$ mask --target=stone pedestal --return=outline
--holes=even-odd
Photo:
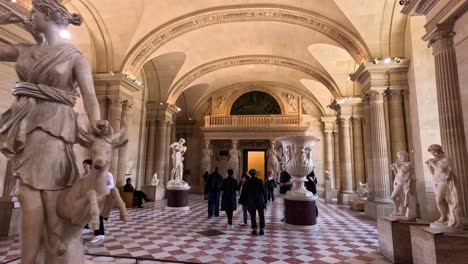
[[[318,227],[316,217],[316,202],[317,202],[315,198],[311,199],[303,199],[303,200],[284,197],[285,217],[285,224],[288,229],[295,229],[318,230]]]
[[[15,235],[19,235],[20,221],[20,212],[19,203],[12,201],[4,200],[0,202],[0,237],[6,237]]]
[[[384,217],[390,215],[393,211],[393,205],[390,203],[381,203],[367,200],[365,203],[365,214],[370,217],[376,219],[379,217]]]
[[[327,203],[332,203],[333,192],[331,180],[327,179],[329,180],[325,180],[324,198],[326,204]]]
[[[144,186],[142,189],[145,194],[147,194],[148,198],[154,201],[156,201],[163,200],[165,196],[165,192],[166,192],[165,188],[161,186],[156,186],[146,185],[148,186]]]
[[[410,226],[413,261],[414,264],[440,264],[467,263],[468,257],[468,233],[460,234],[447,234],[430,228],[417,226]]]
[[[364,212],[365,208],[365,201],[363,200],[358,200],[354,199],[349,201],[349,205],[352,210],[360,212]]]
[[[338,204],[343,205],[349,205],[350,200],[352,200],[354,195],[354,193],[352,192],[346,193],[348,192],[343,192],[339,191],[337,197]]]
[[[168,186],[167,189],[167,205],[166,210],[185,211],[190,209],[188,205],[188,192],[190,188],[189,186],[183,187],[172,187]]]
[[[378,219],[379,243],[380,253],[392,262],[397,263],[408,264],[413,262],[410,230],[410,226],[427,226],[430,224],[422,222],[418,222],[402,221],[395,218],[389,217],[379,218]]]

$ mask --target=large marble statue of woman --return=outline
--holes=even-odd
[[[184,155],[188,147],[184,146],[185,142],[186,142],[184,138],[180,138],[179,141],[174,143],[170,145],[170,149],[172,149],[172,156],[173,168],[171,172],[171,179],[170,183],[186,183],[182,180],[183,172],[183,163],[184,159],[183,155]]]
[[[211,170],[211,162],[213,154],[213,150],[210,148],[210,144],[209,140],[206,140],[204,145],[205,147],[202,151],[201,169],[202,173],[209,172],[210,174]]]
[[[56,202],[60,191],[72,185],[81,174],[73,150],[77,133],[77,115],[73,109],[78,96],[77,84],[79,88],[90,123],[93,128],[100,117],[100,110],[94,90],[93,81],[90,67],[78,49],[61,37],[60,32],[66,29],[69,24],[79,26],[82,22],[80,15],[70,13],[58,0],[32,0],[31,21],[8,13],[0,14],[0,25],[13,24],[23,24],[40,43],[33,44],[0,45],[0,61],[16,62],[16,70],[19,80],[15,85],[12,92],[16,99],[12,105],[0,118],[0,151],[11,160],[13,174],[19,181],[19,192],[18,197],[21,204],[21,263],[83,263],[83,246],[78,236],[78,242],[68,244],[73,250],[66,250],[62,256],[57,254],[57,239],[52,239],[62,228],[63,223],[57,215]],[[42,260],[38,260],[39,250],[46,250]],[[77,256],[76,260],[70,261]]]
[[[271,171],[273,175],[275,180],[279,182],[279,163],[277,155],[277,150],[276,152],[275,145],[276,145],[274,141],[272,141],[270,147],[267,152],[268,164],[268,171]]]
[[[441,216],[435,223],[431,224],[431,228],[438,229],[445,232],[462,232],[463,230],[462,205],[461,198],[457,189],[457,185],[458,181],[457,177],[453,172],[452,163],[449,157],[445,156],[441,146],[437,144],[432,144],[427,150],[432,154],[434,158],[428,159],[425,163],[433,176],[434,185],[435,187],[436,205]]]
[[[237,142],[233,141],[232,143],[232,147],[229,151],[229,158],[228,165],[228,169],[232,169],[234,172],[233,177],[237,179],[238,179],[239,175],[239,170],[240,162],[239,164],[240,156],[239,151],[237,148]]]
[[[413,172],[413,166],[409,159],[409,154],[405,151],[401,151],[397,153],[398,161],[390,165],[390,167],[395,174],[394,185],[394,189],[392,193],[391,198],[393,203],[394,209],[392,216],[409,220],[413,220],[416,218],[415,197],[415,180],[412,174]]]

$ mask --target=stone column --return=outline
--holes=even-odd
[[[323,122],[324,134],[324,171],[328,171],[328,174],[330,178],[331,183],[331,187],[335,185],[334,175],[335,177],[334,168],[334,162],[333,157],[334,155],[333,134],[335,123],[336,117],[332,116],[326,116],[321,118],[322,122]]]
[[[146,166],[145,185],[150,185],[154,174],[156,172],[155,167],[155,155],[157,136],[156,132],[157,128],[157,121],[155,120],[149,120],[147,121],[148,131],[148,138],[147,142],[146,159]]]
[[[119,148],[118,151],[118,158],[117,175],[113,177],[117,179],[117,185],[121,186],[125,185],[126,170],[128,165],[127,152],[128,147],[128,143]],[[120,113],[122,113],[122,108],[124,107],[128,107],[127,114],[127,125],[126,130],[123,134],[122,132],[121,138],[128,138],[128,134],[129,124],[130,123],[129,119],[131,115],[131,106],[127,100],[125,100],[121,102],[121,106]],[[120,126],[122,125],[121,120],[122,117],[120,115],[119,120],[119,128],[115,130],[113,132],[120,131]],[[137,179],[135,176],[135,184]]]
[[[168,148],[167,139],[167,132],[168,122],[159,120],[157,124],[157,137],[158,141],[155,164],[156,166],[156,171],[160,180],[162,185],[165,186],[168,180],[169,175],[165,174],[166,159],[167,151],[166,153],[166,148]]]
[[[175,127],[175,123],[171,120],[171,121],[167,123],[166,135],[166,139],[165,160],[165,165],[164,172],[166,176],[167,174],[167,181],[163,182],[166,184],[168,180],[169,181],[171,180],[170,177],[170,173],[172,169],[171,151],[169,147],[173,142],[172,139],[173,131]]]
[[[333,148],[334,154],[333,152],[334,162],[334,177],[333,175],[334,180],[334,184],[333,188],[335,189],[336,193],[338,193],[340,187],[341,177],[340,178],[341,172],[340,154],[339,143],[339,131],[337,127],[336,127],[333,133]]]
[[[390,185],[389,164],[388,157],[387,134],[385,122],[384,97],[384,91],[380,90],[374,90],[370,92],[370,115],[372,150],[373,172],[373,189],[375,193],[375,197],[373,201],[379,203],[390,203]],[[378,214],[376,215],[386,215],[384,214]]]
[[[438,25],[436,31],[429,36],[429,43],[432,47],[435,60],[435,65],[438,105],[439,119],[441,134],[441,144],[447,156],[451,158],[456,178],[457,176],[458,187],[463,198],[464,217],[468,219],[468,166],[467,164],[468,158],[464,126],[459,83],[456,54],[453,44],[453,37],[455,34],[453,31],[453,22]]]
[[[354,163],[354,181],[355,179],[354,189],[356,189],[359,182],[366,183],[365,174],[364,148],[363,141],[362,122],[362,118],[358,117],[352,117],[353,137],[353,141]]]
[[[373,173],[372,150],[372,142],[370,134],[370,123],[369,102],[368,97],[364,95],[363,104],[363,109],[365,118],[363,120],[363,138],[365,143],[364,146],[365,165],[366,175],[366,182],[368,187],[369,195],[369,199],[371,200],[375,198],[375,193],[373,185],[374,185],[373,180]]]
[[[388,99],[389,121],[390,128],[391,152],[391,158],[394,163],[397,160],[396,153],[400,151],[408,151],[407,146],[405,123],[404,109],[403,104],[403,90],[399,89],[390,89],[387,91]]]
[[[353,172],[351,150],[350,124],[351,116],[340,116],[338,120],[341,133],[340,142],[340,149],[341,155],[340,159],[341,167],[341,171],[340,175],[341,177],[340,186],[340,190],[338,194],[338,204],[342,204],[347,205],[350,199],[353,194]]]

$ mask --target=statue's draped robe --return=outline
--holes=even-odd
[[[15,46],[19,52],[16,69],[20,81],[16,84],[13,90],[16,100],[11,107],[0,118],[0,151],[12,161],[12,168],[14,176],[19,177],[23,183],[37,190],[60,190],[72,184],[79,176],[79,167],[73,152],[73,146],[75,142],[77,130],[77,116],[73,109],[77,98],[77,91],[74,83],[73,68],[74,61],[77,56],[82,56],[76,48],[69,44],[63,44],[57,47],[19,44]]]

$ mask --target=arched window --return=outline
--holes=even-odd
[[[253,92],[248,92],[240,96],[234,103],[231,108],[230,115],[270,115],[281,114],[281,109],[278,103],[273,96],[267,93],[259,91],[251,91]]]

